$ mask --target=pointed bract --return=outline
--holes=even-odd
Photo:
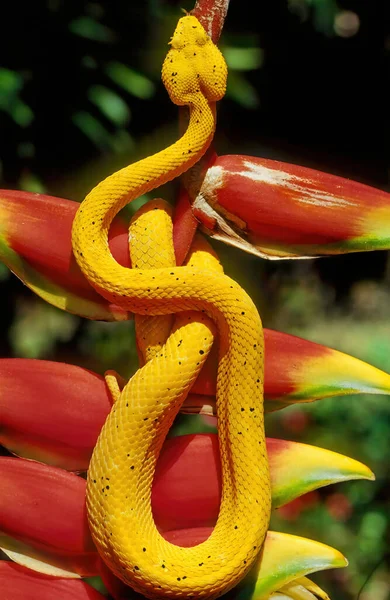
[[[305,340],[301,338],[272,330],[264,329],[265,343],[265,392],[266,408],[268,412],[280,409],[289,404],[300,402],[309,402],[327,397],[361,393],[390,395],[390,375],[356,358],[328,347]]]
[[[208,169],[198,196],[193,203],[194,214],[204,225],[207,232],[214,237],[250,253],[267,258],[297,258],[384,249],[390,249],[390,194],[357,182],[296,165],[261,158],[239,155],[219,156],[215,163]]]
[[[228,594],[229,600],[265,600],[269,594],[278,590],[290,582],[316,571],[347,566],[348,562],[342,554],[333,548],[312,540],[277,532],[269,531],[261,554],[255,566],[244,580],[233,590]]]
[[[0,497],[0,547],[20,564],[47,574],[51,573],[71,578],[94,575],[98,573],[98,560],[96,550],[89,533],[85,505],[85,494],[86,482],[81,478],[60,469],[16,458],[0,457],[0,478],[1,482]]]
[[[128,319],[131,315],[119,307],[109,303],[93,290],[80,271],[73,257],[71,242],[71,230],[73,219],[78,207],[78,203],[63,199],[25,192],[0,190],[0,258],[29,288],[46,301],[59,308],[86,318],[111,321]],[[129,258],[127,248],[127,228],[117,220],[110,232],[110,246],[114,256],[120,263],[129,266]]]
[[[335,452],[314,446],[283,440],[267,438],[267,446],[271,475],[273,506],[277,508],[306,493],[324,486],[334,483],[356,479],[362,479],[375,480],[374,475],[370,469],[360,462]]]
[[[0,473],[2,484],[0,492],[0,546],[10,552],[14,560],[45,573],[59,573],[71,576],[94,574],[97,570],[97,556],[88,531],[85,509],[85,480],[60,469],[21,459],[2,457],[0,461]],[[194,543],[214,525],[218,514],[221,488],[220,467],[217,436],[210,434],[177,437],[166,441],[157,466],[152,495],[152,506],[156,525],[172,541],[179,535],[181,542],[185,536],[187,545]],[[372,473],[362,464],[332,452],[298,443],[267,439],[267,448],[269,456],[274,507],[280,506],[305,493],[318,487],[343,480],[361,478],[372,478]]]
[[[0,359],[0,443],[13,453],[70,470],[82,471],[87,469],[93,449],[102,426],[111,408],[111,397],[103,378],[92,372],[77,366],[41,360],[23,359]]]

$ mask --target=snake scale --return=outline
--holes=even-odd
[[[101,556],[116,575],[135,590],[150,598],[216,598],[236,585],[252,566],[264,541],[270,516],[270,483],[264,431],[263,400],[263,335],[260,317],[251,299],[237,283],[222,273],[195,266],[129,269],[117,264],[108,247],[108,232],[113,218],[127,203],[183,173],[199,160],[209,146],[215,130],[215,115],[212,104],[224,96],[227,71],[223,57],[195,17],[188,15],[178,21],[162,70],[162,78],[172,102],[190,107],[189,125],[183,136],[170,146],[115,173],[96,186],[83,201],[74,220],[72,238],[74,253],[81,270],[94,288],[109,301],[139,315],[177,314],[173,332],[159,352],[128,383],[113,406],[93,452],[87,481],[87,509],[92,536]],[[219,362],[217,384],[218,429],[222,470],[222,496],[218,520],[210,538],[197,546],[184,548],[171,544],[160,535],[154,523],[151,507],[151,489],[156,462],[166,434],[207,355],[213,340],[213,325],[219,334]],[[197,311],[191,318],[186,311]],[[181,345],[185,333],[187,342]]]

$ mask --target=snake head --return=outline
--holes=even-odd
[[[162,68],[162,79],[172,101],[178,105],[191,104],[191,98],[194,94],[201,93],[211,102],[219,101],[224,95],[226,90],[227,68],[225,61],[220,51],[212,41],[199,21],[194,16],[188,15],[180,19],[170,42],[171,48],[167,55]]]

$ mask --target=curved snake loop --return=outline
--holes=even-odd
[[[263,337],[261,321],[253,302],[237,283],[223,274],[190,266],[153,269],[128,269],[118,264],[110,253],[107,240],[109,227],[114,217],[124,205],[144,193],[176,177],[191,167],[207,149],[214,133],[215,119],[210,104],[221,98],[225,92],[226,66],[222,56],[195,17],[186,16],[179,21],[163,66],[162,78],[173,102],[190,106],[190,118],[187,132],[174,144],[113,174],[91,191],[83,202],[75,218],[72,235],[75,257],[82,271],[94,288],[111,302],[139,315],[160,315],[177,313],[174,331],[157,356],[151,360],[130,380],[113,406],[96,444],[88,474],[87,495],[88,517],[93,538],[102,557],[112,570],[126,583],[149,598],[195,597],[216,598],[237,584],[251,567],[264,541],[270,514],[270,484],[264,432],[263,401]],[[193,365],[200,369],[211,346],[213,334],[209,316],[218,330],[220,351],[217,385],[217,409],[223,485],[220,511],[214,531],[206,541],[192,548],[181,548],[167,542],[156,529],[151,509],[151,488],[156,461],[166,434],[195,377]],[[181,347],[184,325],[188,336],[199,341],[196,345],[187,344],[185,353]],[[198,311],[187,325],[185,311]]]

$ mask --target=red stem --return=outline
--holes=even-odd
[[[184,260],[195,234],[197,227],[197,222],[192,212],[191,201],[188,191],[182,188],[176,203],[173,221],[173,234],[175,251],[177,264],[181,265]],[[194,9],[190,12],[193,16],[197,17],[215,44],[218,42],[222,31],[230,0],[197,0]],[[210,163],[215,159],[215,154],[212,145],[207,153],[196,166],[193,171],[200,178],[205,172]]]
[[[230,0],[197,0],[194,8],[190,13],[196,17],[197,17],[215,44],[217,43],[221,34],[226,16]]]

